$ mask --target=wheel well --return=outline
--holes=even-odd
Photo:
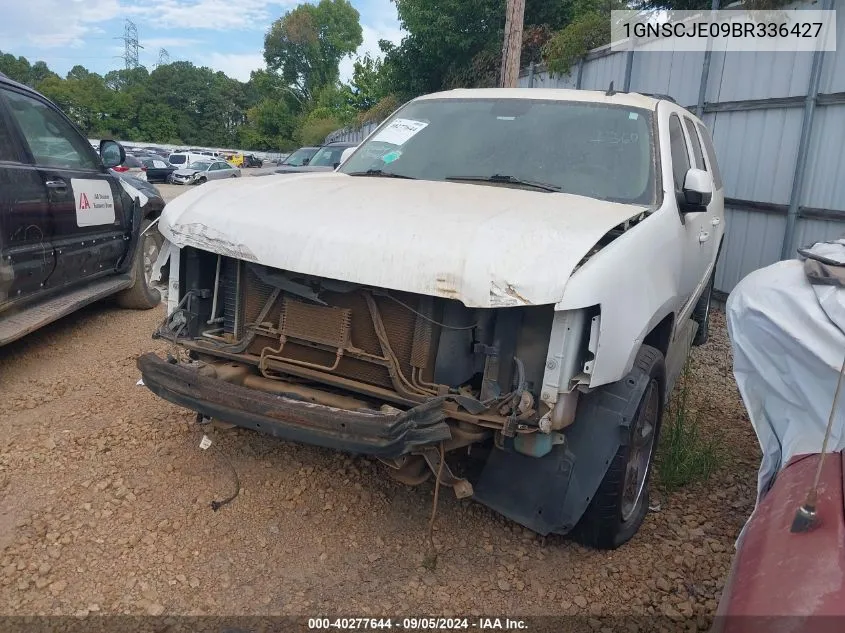
[[[659,350],[665,357],[667,354],[671,337],[674,319],[674,314],[670,313],[659,322],[647,335],[644,340],[643,344],[651,346]]]

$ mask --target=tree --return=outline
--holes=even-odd
[[[352,6],[348,0],[320,0],[319,4],[302,4],[274,22],[265,38],[264,56],[269,69],[278,72],[285,85],[296,91],[303,101],[310,101],[321,87],[335,83],[339,76],[338,65],[342,58],[353,53],[363,41],[358,12]]]

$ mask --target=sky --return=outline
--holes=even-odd
[[[158,63],[160,49],[166,49],[171,61],[190,61],[197,65],[210,67],[242,81],[247,81],[251,70],[263,67],[263,38],[271,23],[302,2],[297,0],[0,0],[4,6],[0,23],[0,50],[35,61],[42,60],[54,71],[63,76],[77,63],[100,75],[123,66],[124,45],[122,40],[126,18],[132,20],[137,27],[140,45],[139,62],[150,70]],[[379,54],[378,41],[382,38],[398,43],[402,37],[394,4],[389,0],[350,0],[359,12],[363,33],[363,43],[356,54]],[[341,79],[351,78],[353,58],[346,58],[340,64]]]

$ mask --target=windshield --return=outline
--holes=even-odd
[[[411,102],[392,117],[339,169],[343,173],[388,175],[436,181],[468,179],[489,179],[499,186],[518,186],[530,189],[528,182],[541,183],[550,191],[559,191],[601,199],[651,205],[655,197],[651,112],[638,108],[590,103],[525,99],[432,99]]]
[[[309,163],[310,166],[322,166],[333,167],[340,162],[341,156],[347,146],[327,146],[319,149],[312,158]]]
[[[210,167],[211,163],[205,162],[194,162],[189,165],[189,169],[192,169],[200,171],[206,171]]]
[[[317,152],[317,148],[310,147],[306,148],[301,148],[292,153],[291,155],[282,162],[283,165],[298,166],[304,165],[306,160],[310,159]]]

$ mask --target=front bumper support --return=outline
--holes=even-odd
[[[294,442],[386,458],[396,458],[421,446],[448,440],[451,436],[445,417],[442,399],[437,399],[398,413],[351,411],[268,393],[200,375],[195,367],[179,363],[171,364],[150,352],[139,357],[137,363],[145,385],[159,397],[207,416]]]

